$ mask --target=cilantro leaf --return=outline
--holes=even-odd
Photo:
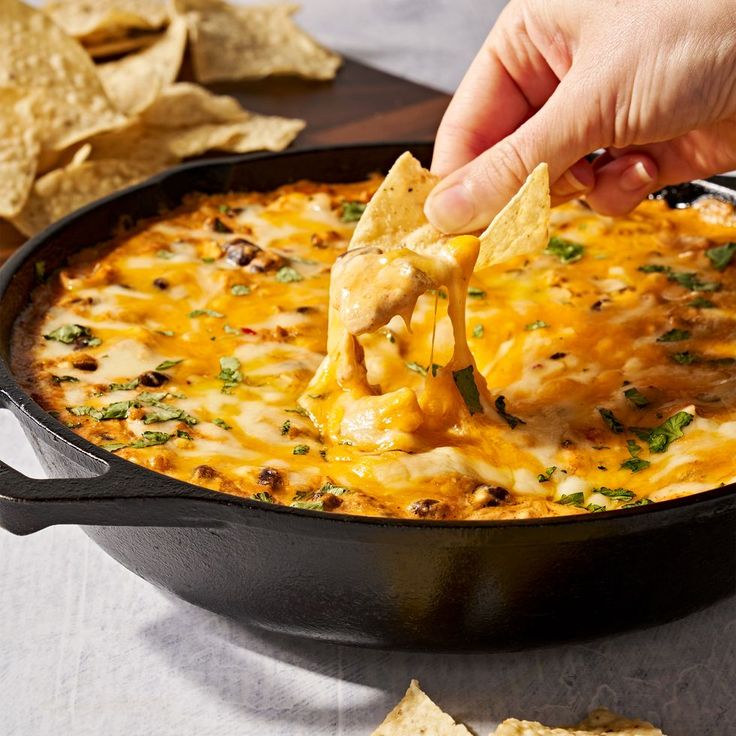
[[[276,502],[274,498],[270,493],[265,491],[260,491],[262,492],[255,493],[251,498],[262,502],[274,504]]]
[[[730,242],[722,245],[710,248],[705,251],[705,255],[709,258],[714,268],[719,271],[723,271],[730,263],[736,250],[736,242]]]
[[[293,455],[306,455],[310,452],[310,447],[305,444],[297,444],[293,449]]]
[[[526,324],[524,329],[527,331],[533,331],[545,328],[550,327],[549,323],[548,323],[543,320],[536,320],[536,321]]]
[[[693,272],[678,272],[670,271],[668,274],[668,280],[677,283],[691,291],[704,291],[713,292],[721,289],[721,285],[719,282],[703,281],[699,278],[698,274]]]
[[[612,432],[619,434],[624,431],[624,425],[614,414],[609,408],[598,407],[598,411],[604,422]]]
[[[347,223],[352,222],[357,222],[361,217],[366,208],[367,204],[357,201],[346,201],[342,203],[341,215],[340,216],[342,221]]]
[[[691,333],[686,330],[675,328],[664,333],[657,338],[656,342],[676,342],[690,339]]]
[[[277,272],[275,276],[276,281],[282,283],[301,282],[304,278],[300,273],[293,268],[288,266],[282,266]]]
[[[716,307],[716,304],[712,301],[703,297],[697,297],[688,303],[688,305],[694,308],[699,309],[711,309]]]
[[[557,468],[556,466],[547,467],[543,473],[538,474],[537,478],[539,483],[544,483],[549,481]]]
[[[570,505],[580,507],[582,507],[584,500],[584,492],[576,492],[566,495],[562,495],[556,502],[563,505]]]
[[[632,404],[638,408],[643,408],[649,405],[649,400],[644,395],[640,393],[636,387],[632,387],[625,390],[624,393],[625,398],[629,400]]]
[[[172,360],[168,359],[163,361],[158,365],[156,366],[155,370],[160,371],[166,370],[176,366],[183,362],[183,359],[178,359]]]
[[[414,361],[408,361],[404,363],[408,369],[422,376],[427,376],[428,371],[427,368],[418,363]]]
[[[637,507],[651,504],[653,503],[650,499],[646,498],[642,498],[630,503],[624,504],[621,508],[623,509]]]
[[[291,421],[288,419],[282,423],[281,430],[280,429],[282,437],[283,436],[288,434],[290,430],[291,426]]]
[[[478,413],[483,413],[483,408],[480,399],[480,394],[475,379],[473,366],[470,365],[462,369],[452,372],[453,379],[471,415]]]
[[[598,493],[606,497],[616,501],[630,501],[635,498],[635,493],[628,489],[619,487],[619,488],[612,489],[604,486],[592,489],[592,493]]]
[[[472,333],[473,338],[482,338],[485,332],[483,324],[476,324],[473,328]]]
[[[145,431],[139,439],[129,445],[132,448],[143,448],[165,444],[171,437],[169,433],[150,431]]]
[[[694,419],[694,415],[684,411],[679,411],[664,422],[650,431],[647,438],[649,448],[652,453],[661,453],[666,451],[671,443],[677,439],[683,436],[683,429],[689,425]]]
[[[242,296],[249,295],[252,291],[250,287],[246,285],[242,284],[233,284],[230,290],[232,295],[237,296]]]
[[[73,376],[67,375],[63,375],[59,376],[55,375],[51,375],[51,380],[52,384],[57,385],[64,383],[75,383],[79,382],[79,378]]]
[[[212,420],[213,424],[225,430],[231,430],[233,426],[229,425],[224,419],[218,417]]]
[[[545,251],[548,254],[557,256],[562,263],[572,263],[580,260],[584,253],[584,245],[559,237],[555,236],[550,239]]]
[[[238,383],[242,382],[243,377],[240,369],[241,365],[239,360],[234,357],[221,357],[219,361],[220,365],[220,371],[217,378],[223,382],[222,393],[229,393]]]
[[[672,269],[670,266],[659,264],[646,264],[638,267],[639,272],[650,273],[670,273]]]
[[[218,311],[209,309],[195,309],[190,312],[188,316],[191,318],[195,318],[203,316],[207,316],[215,318],[223,318],[226,316],[224,314]]]
[[[526,424],[526,422],[520,418],[510,414],[506,411],[505,397],[501,395],[497,397],[494,403],[496,411],[507,423],[512,429],[516,428],[519,424]]]
[[[620,469],[627,469],[634,473],[639,472],[647,468],[651,465],[650,461],[645,460],[637,457],[633,457],[628,459],[621,463]]]
[[[101,339],[94,336],[90,327],[76,324],[66,324],[43,336],[45,340],[53,340],[67,345],[73,344],[77,347],[96,347],[102,343]]]

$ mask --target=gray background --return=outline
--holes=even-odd
[[[603,641],[510,654],[440,655],[376,652],[291,640],[239,628],[208,613],[169,599],[109,559],[76,528],[59,527],[20,539],[0,531],[0,736],[204,736],[367,735],[384,718],[414,676],[440,705],[484,736],[498,719],[512,715],[558,723],[570,722],[592,707],[604,705],[663,724],[669,736],[728,736],[736,732],[736,647],[736,600],[729,600],[680,622]],[[386,70],[452,91],[503,3],[442,0],[354,0],[339,2],[307,0],[300,21],[328,45]],[[32,476],[43,475],[13,420],[0,411],[0,457]],[[595,615],[595,600],[579,611],[580,617]],[[656,565],[658,560],[642,560],[641,564]]]

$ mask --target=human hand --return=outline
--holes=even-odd
[[[549,164],[553,203],[584,195],[593,208],[606,215],[624,214],[658,187],[736,169],[736,0],[727,0],[549,0],[514,0],[506,7],[465,76],[447,110],[438,132],[432,169],[443,178],[427,200],[425,210],[429,220],[443,232],[466,232],[486,226],[541,160]],[[584,156],[601,147],[607,152],[591,165]]]

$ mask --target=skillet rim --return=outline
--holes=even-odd
[[[205,488],[125,460],[78,435],[45,410],[19,384],[4,355],[0,354],[0,399],[5,395],[8,404],[39,426],[40,430],[74,451],[87,457],[100,472],[88,480],[113,479],[120,470],[135,477],[164,479],[164,485],[176,487],[178,493],[84,496],[84,502],[164,499],[204,502],[218,506],[281,514],[307,521],[323,519],[344,524],[365,524],[375,527],[474,530],[570,526],[596,521],[600,527],[613,523],[623,524],[633,517],[643,519],[653,513],[675,513],[694,507],[708,507],[734,495],[736,482],[679,498],[656,502],[635,508],[613,510],[591,514],[575,514],[522,519],[490,520],[449,519],[440,520],[369,516],[301,509],[279,504],[272,504]],[[0,269],[0,303],[12,287],[15,276],[37,251],[71,224],[87,217],[89,213],[103,209],[122,198],[154,186],[165,189],[167,181],[191,172],[226,166],[246,165],[250,162],[304,155],[325,155],[396,148],[431,150],[432,143],[427,141],[388,141],[314,146],[283,151],[224,156],[188,162],[167,169],[149,178],[99,199],[71,213],[31,238],[16,251]],[[716,181],[698,180],[664,188],[650,197],[667,199],[668,195],[690,187],[700,191],[677,202],[673,207],[687,207],[701,198],[709,197],[728,202],[736,209],[736,180],[730,187],[727,179],[716,177]],[[34,502],[40,504],[72,499],[51,493]],[[63,484],[67,478],[31,479],[26,477],[28,483]],[[14,316],[10,330],[11,335],[20,313]]]

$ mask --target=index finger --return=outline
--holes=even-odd
[[[514,131],[549,98],[559,81],[547,62],[518,24],[513,3],[504,12],[469,68],[449,105],[438,130],[431,171],[443,177],[467,163]]]

